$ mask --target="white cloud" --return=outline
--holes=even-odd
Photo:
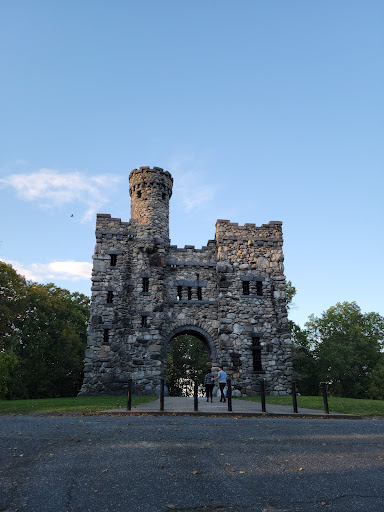
[[[207,173],[203,171],[200,167],[195,164],[188,162],[188,159],[180,159],[172,162],[170,166],[172,170],[171,172],[175,179],[174,190],[175,199],[181,202],[184,210],[188,213],[195,209],[201,208],[204,205],[214,200],[217,187],[209,184],[204,183]]]
[[[57,261],[46,264],[39,264],[35,263],[27,265],[22,264],[16,261],[10,260],[3,260],[10,265],[19,273],[29,280],[40,282],[51,280],[77,281],[82,280],[88,280],[91,278],[92,264],[88,262],[68,261]]]
[[[27,174],[13,174],[5,178],[0,178],[0,186],[13,188],[21,199],[38,202],[40,206],[53,207],[57,207],[71,203],[80,203],[85,205],[86,210],[81,221],[91,220],[99,209],[108,202],[107,190],[123,179],[119,176],[109,175],[88,176],[80,172],[68,172],[66,173],[51,169],[41,169],[37,171]]]

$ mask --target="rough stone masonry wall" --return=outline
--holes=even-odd
[[[96,243],[93,260],[91,315],[89,324],[83,386],[80,394],[121,394],[126,392],[128,379],[134,379],[136,393],[152,394],[158,390],[161,377],[165,377],[167,345],[175,335],[186,332],[197,335],[209,348],[211,366],[222,365],[232,379],[236,395],[252,395],[257,393],[260,378],[265,378],[268,391],[273,394],[284,394],[288,392],[292,373],[291,348],[288,332],[283,265],[281,222],[274,222],[258,227],[253,224],[242,226],[222,220],[217,221],[215,240],[210,240],[204,248],[170,246],[167,238],[169,200],[172,183],[171,175],[158,168],[151,169],[144,167],[130,174],[131,222],[122,222],[105,214],[98,214],[96,226]],[[254,370],[254,338],[259,339],[262,368]],[[243,281],[248,281],[249,295],[244,294]],[[147,280],[148,289],[144,290],[144,280]],[[157,211],[157,222],[152,220]],[[149,203],[150,212],[145,212]]]
[[[219,279],[219,304],[221,328],[219,339],[222,346],[227,346],[226,361],[227,367],[232,369],[232,377],[243,394],[254,394],[258,389],[258,378],[265,378],[269,394],[284,394],[289,392],[292,369],[291,341],[289,336],[286,306],[285,283],[282,246],[282,222],[274,222],[258,227],[253,224],[242,226],[219,219],[216,226]],[[262,370],[253,369],[253,341],[255,337],[260,338]],[[243,284],[244,280],[249,282],[249,295],[244,295]],[[261,282],[262,295],[257,295],[257,281]]]

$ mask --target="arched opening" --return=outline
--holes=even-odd
[[[207,371],[212,366],[212,361],[216,359],[216,351],[212,340],[208,334],[200,328],[192,327],[175,329],[168,337],[166,345],[166,382],[170,396],[193,396],[194,379],[197,379],[199,383],[199,395],[204,394],[204,378]]]

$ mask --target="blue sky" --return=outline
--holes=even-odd
[[[221,218],[234,222],[263,224],[273,220],[283,220],[286,277],[298,288],[291,317],[302,326],[310,313],[317,315],[339,301],[356,301],[364,311],[376,311],[384,315],[383,169],[384,3],[380,1],[239,0],[151,1],[42,1],[2,0],[0,8],[0,63],[2,72],[0,106],[0,256],[30,278],[89,294],[96,212],[107,213],[126,221],[131,217],[127,177],[132,169],[145,165],[163,167],[175,177],[170,224],[172,244],[201,246],[214,237],[216,219]]]

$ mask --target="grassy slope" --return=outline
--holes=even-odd
[[[0,414],[41,413],[85,413],[101,411],[107,409],[126,408],[128,399],[124,396],[118,396],[116,397],[76,397],[49,399],[21,400],[0,400]],[[146,403],[158,399],[155,397],[132,397],[132,406],[142,403]]]
[[[357,399],[334,397],[328,397],[329,411],[334,412],[367,416],[384,416],[384,400],[375,400]],[[303,408],[324,410],[324,405],[322,396],[297,396],[298,409]],[[287,405],[292,406],[292,396],[266,396],[266,404]],[[259,397],[250,398],[245,399],[247,400],[261,401]]]

